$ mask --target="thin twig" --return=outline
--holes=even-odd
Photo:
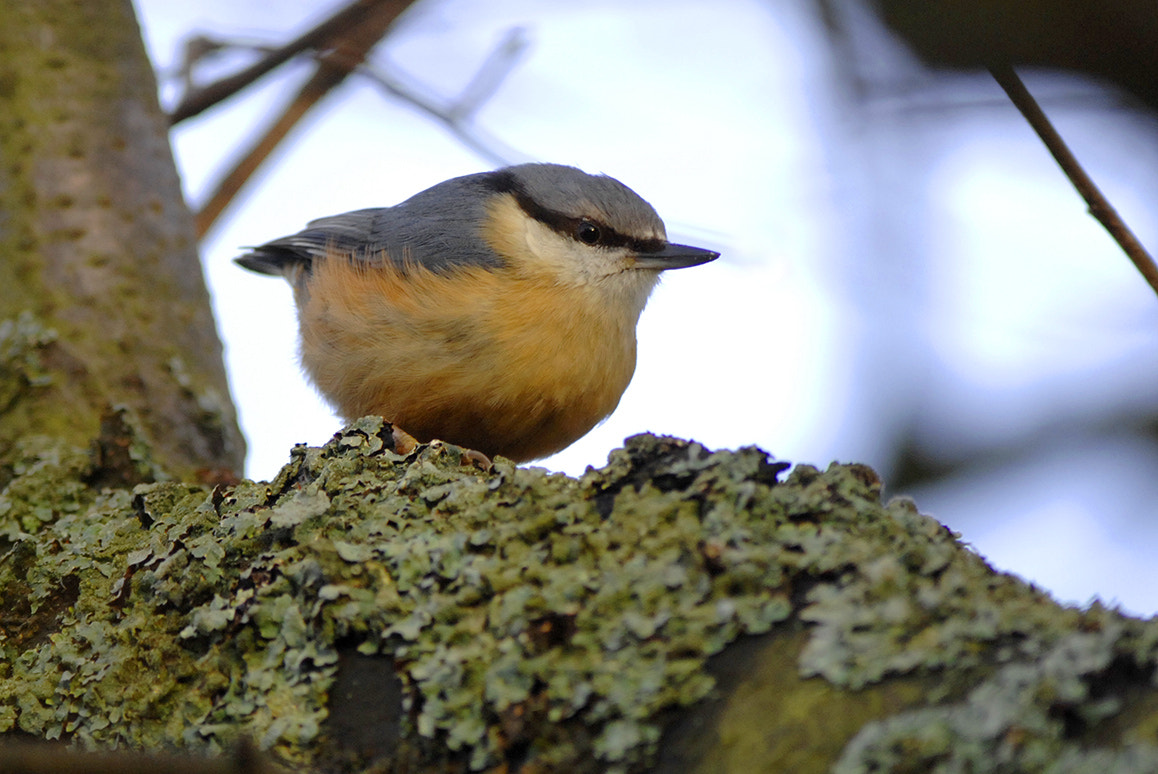
[[[203,240],[208,232],[254,173],[311,108],[343,80],[347,74],[331,66],[320,65],[308,82],[301,88],[290,103],[249,149],[242,153],[231,169],[218,182],[195,216],[196,231],[199,240]]]
[[[393,22],[414,0],[375,0],[367,14],[349,27],[333,32],[333,36],[323,41],[329,51],[319,62],[314,74],[298,92],[282,113],[254,144],[241,157],[217,185],[195,217],[198,238],[202,239],[256,170],[313,106],[337,86],[362,63],[368,53],[386,33]]]
[[[490,53],[461,94],[453,107],[453,115],[466,120],[479,110],[494,95],[525,53],[529,45],[525,28],[515,27],[507,31],[499,45]]]
[[[377,0],[355,0],[321,23],[289,43],[270,51],[258,61],[242,71],[184,95],[181,102],[170,114],[171,126],[192,117],[238,92],[299,53],[312,48],[317,48],[328,39],[340,32],[358,24],[365,15],[377,4]]]
[[[471,123],[474,114],[497,89],[513,69],[528,45],[522,28],[515,28],[506,35],[504,39],[489,56],[458,99],[448,104],[440,104],[428,88],[407,84],[396,74],[364,64],[360,69],[362,74],[370,79],[391,95],[402,100],[439,121],[462,143],[493,164],[503,166],[522,160],[517,153],[496,140],[487,136]]]
[[[467,124],[464,120],[452,114],[453,109],[440,106],[417,90],[401,85],[396,79],[373,68],[364,66],[361,70],[361,74],[370,79],[388,93],[406,102],[440,122],[464,145],[495,166],[505,166],[518,162],[517,154],[509,150],[499,147],[501,143],[485,136],[480,130]]]
[[[989,67],[990,72],[1038,135],[1087,204],[1089,213],[1098,220],[1117,242],[1156,293],[1158,293],[1158,266],[1081,166],[1011,66],[1007,65],[998,65]]]

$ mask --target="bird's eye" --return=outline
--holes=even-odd
[[[576,230],[576,236],[582,242],[589,245],[593,245],[599,242],[602,235],[599,227],[592,222],[584,220],[579,223]]]

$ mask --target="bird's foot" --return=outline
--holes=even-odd
[[[493,466],[491,460],[483,453],[473,449],[462,448],[462,460],[464,464],[469,463],[473,464],[484,471],[489,472]]]
[[[394,453],[401,455],[408,455],[421,443],[414,437],[396,425],[391,422],[392,438],[394,445]]]
[[[435,440],[430,443],[440,443],[447,446],[452,446],[461,450],[461,460],[463,465],[471,464],[488,473],[494,466],[488,456],[481,452],[473,449],[462,447],[442,441]],[[402,455],[408,455],[422,443],[401,428],[392,424],[392,435],[394,446],[394,453]]]

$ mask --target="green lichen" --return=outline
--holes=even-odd
[[[161,746],[175,743],[220,750],[244,732],[289,760],[304,760],[327,715],[327,693],[337,665],[337,642],[359,641],[361,652],[386,654],[404,665],[415,734],[441,740],[476,769],[494,764],[503,754],[498,718],[534,698],[553,724],[579,718],[596,730],[590,749],[610,765],[641,761],[659,738],[658,711],[695,702],[712,690],[702,662],[740,634],[765,631],[792,612],[785,595],[776,591],[773,553],[744,551],[703,561],[704,541],[732,541],[737,514],[761,518],[747,503],[774,485],[764,453],[711,454],[698,448],[668,474],[698,483],[698,496],[717,500],[709,506],[646,484],[628,486],[594,472],[580,481],[498,461],[489,473],[464,471],[459,449],[435,444],[406,459],[388,450],[381,420],[362,420],[321,449],[299,447],[274,483],[243,483],[226,493],[170,482],[111,492],[88,510],[60,513],[40,534],[12,533],[13,551],[0,566],[0,584],[11,584],[20,570],[12,556],[27,555],[29,595],[38,600],[71,578],[79,593],[36,643],[4,644],[3,659],[13,666],[0,685],[0,732],[13,728],[48,739],[69,737],[91,745]]]
[[[951,533],[933,520],[919,514],[910,500],[896,499],[886,507],[891,519],[882,524],[886,529],[877,541],[842,541],[834,556],[854,570],[837,583],[817,586],[802,617],[815,626],[810,643],[801,657],[804,673],[819,675],[845,687],[858,688],[881,679],[885,674],[903,674],[916,668],[965,667],[980,665],[991,656],[984,644],[1004,640],[1010,652],[999,657],[1004,661],[1020,650],[1029,657],[1039,645],[1036,637],[1077,621],[1077,610],[1061,611],[1044,592],[1035,592],[1014,577],[995,573],[979,556],[962,550]],[[880,551],[882,542],[896,550]]]
[[[83,481],[90,464],[89,456],[84,451],[44,436],[31,436],[16,442],[0,459],[0,546],[29,538],[63,514],[76,513],[89,508],[95,498]]]
[[[23,516],[5,535],[9,548],[0,558],[0,605],[17,593],[29,600],[26,623],[0,617],[0,729],[95,746],[225,748],[244,734],[287,761],[312,764],[327,740],[332,688],[344,650],[389,659],[403,682],[403,744],[440,753],[475,771],[532,759],[541,770],[637,770],[653,761],[672,710],[701,706],[718,688],[708,664],[739,638],[807,625],[806,644],[788,668],[844,692],[862,694],[900,676],[955,675],[898,713],[866,723],[840,756],[840,771],[1084,771],[1091,760],[1151,760],[1145,715],[1134,716],[1121,687],[1153,679],[1158,630],[1099,608],[1067,611],[1014,578],[997,574],[904,499],[881,504],[879,481],[863,466],[799,467],[779,482],[784,467],[757,449],[712,452],[694,443],[640,435],[612,454],[607,466],[575,479],[499,460],[484,472],[457,448],[436,443],[399,456],[382,421],[365,417],[321,448],[297,447],[275,480],[212,489],[169,481],[64,498],[46,518]],[[48,465],[59,482],[85,475],[74,457],[30,456],[21,471]],[[1085,733],[1115,723],[1131,747],[1111,754],[1112,741]],[[16,503],[23,471],[0,494]],[[969,762],[937,769],[946,760]]]
[[[912,502],[898,497],[883,509],[891,517],[867,528],[880,530],[875,541],[841,540],[827,552],[844,570],[833,582],[819,584],[810,591],[799,619],[811,624],[809,640],[800,655],[801,674],[819,676],[843,688],[871,690],[871,686],[899,675],[945,675],[929,681],[924,703],[887,718],[868,722],[847,746],[833,771],[842,774],[877,772],[1093,772],[1097,770],[1141,772],[1158,770],[1158,753],[1153,734],[1107,732],[1111,719],[1125,728],[1149,715],[1124,716],[1128,699],[1151,694],[1155,686],[1158,622],[1132,620],[1096,603],[1086,610],[1058,606],[1048,595],[1014,577],[995,572],[977,555],[961,548],[948,530],[918,513]],[[811,480],[817,473],[801,466],[793,476]]]
[[[971,688],[962,700],[917,709],[867,724],[848,746],[834,771],[838,774],[891,771],[986,772],[1142,772],[1158,770],[1158,747],[1153,746],[1153,734],[1106,734],[1107,721],[1123,714],[1129,694],[1153,689],[1155,658],[1153,643],[1158,633],[1158,624],[1127,619],[1096,604],[1082,614],[1078,630],[1031,636],[1020,642],[1020,655],[1002,654],[1006,664]]]

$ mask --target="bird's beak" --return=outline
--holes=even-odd
[[[690,267],[703,264],[714,260],[719,257],[719,253],[709,250],[690,246],[668,243],[658,252],[635,253],[634,258],[634,268],[658,270],[666,270]]]

